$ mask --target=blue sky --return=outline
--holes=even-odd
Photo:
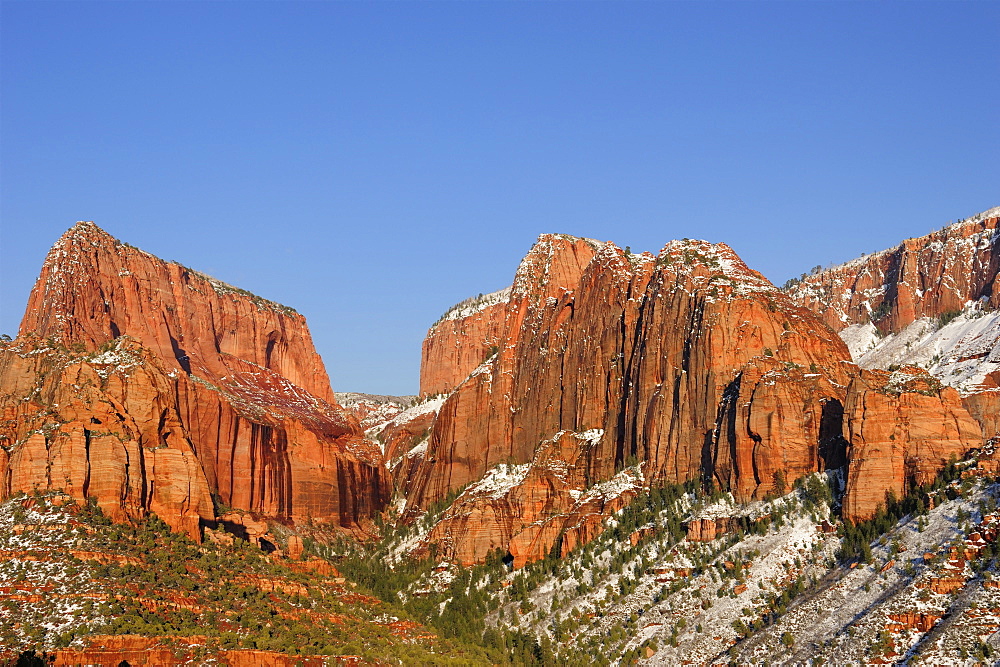
[[[399,394],[416,392],[421,341],[428,326],[456,300],[508,286],[519,260],[541,232],[571,233],[654,252],[673,237],[726,241],[776,284],[817,265],[847,260],[1000,204],[1000,59],[995,52],[1000,3],[692,3],[645,3],[7,2],[1,4],[0,96],[0,331],[14,334],[47,248],[76,220],[92,220],[124,241],[291,306],[305,314],[336,389]]]

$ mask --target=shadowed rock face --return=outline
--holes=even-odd
[[[77,223],[50,251],[29,301],[18,340],[4,348],[0,368],[0,404],[6,459],[6,484],[0,492],[71,486],[79,496],[93,496],[115,517],[131,516],[153,509],[175,527],[196,533],[197,518],[212,518],[210,492],[227,506],[283,519],[327,521],[352,528],[386,504],[389,487],[379,450],[363,438],[355,418],[335,404],[326,372],[314,348],[303,317],[290,310],[119,242],[91,223]],[[59,455],[49,424],[75,441],[104,443],[110,437],[113,465],[86,446]],[[103,425],[112,414],[114,429],[88,425],[93,418]]]
[[[575,512],[569,488],[577,494],[633,462],[641,462],[643,484],[703,480],[731,490],[743,501],[772,493],[776,481],[789,485],[799,476],[845,463],[841,418],[853,367],[847,347],[817,316],[797,306],[756,272],[749,270],[728,246],[688,240],[669,243],[658,256],[628,254],[613,245],[556,235],[543,235],[519,267],[504,307],[503,335],[495,355],[483,362],[449,395],[437,417],[426,457],[411,488],[409,504],[423,506],[508,464],[528,465],[523,479],[505,494],[464,495],[431,540],[441,537],[446,551],[467,562],[482,558],[491,547],[504,547],[528,560],[542,556],[565,530],[528,540],[509,518],[568,516]],[[565,489],[537,470],[540,443],[564,442],[560,433],[577,434],[582,444],[560,458],[577,476]],[[442,328],[438,324],[429,334],[425,349],[434,349]],[[456,322],[443,334],[446,340],[464,323]],[[481,348],[482,337],[468,341],[470,346]]]

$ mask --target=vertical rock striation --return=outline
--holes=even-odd
[[[29,301],[18,339],[0,352],[0,408],[5,416],[0,433],[7,457],[0,494],[33,488],[71,487],[79,497],[93,496],[116,519],[155,510],[175,527],[196,534],[198,521],[214,518],[210,493],[223,505],[265,516],[295,521],[318,520],[353,528],[386,504],[389,487],[379,449],[363,438],[356,419],[335,403],[329,381],[302,316],[285,307],[121,243],[91,223],[77,223],[51,249]],[[67,447],[53,448],[55,434],[68,433]],[[109,421],[114,428],[97,428]]]
[[[907,239],[895,248],[871,254],[807,277],[790,288],[789,293],[793,301],[815,312],[837,332],[850,325],[872,322],[882,334],[901,332],[909,324],[922,317],[938,317],[946,313],[959,311],[970,301],[982,301],[994,310],[1000,308],[1000,285],[996,282],[1000,264],[1000,206],[919,238]]]
[[[536,559],[560,539],[565,546],[581,538],[553,518],[575,515],[575,503],[587,489],[641,463],[642,484],[697,480],[732,490],[740,500],[759,498],[805,474],[842,465],[846,451],[840,424],[852,367],[847,347],[823,322],[748,268],[727,245],[684,240],[669,243],[657,257],[627,253],[612,244],[544,234],[519,267],[505,307],[503,333],[495,354],[479,365],[447,398],[434,425],[426,457],[411,488],[409,504],[425,506],[453,490],[472,484],[430,537],[461,561],[472,562],[498,546]],[[481,479],[511,465],[525,466],[523,478],[502,494],[478,492]],[[560,465],[574,470],[572,481],[556,483],[545,472],[552,459],[538,456],[566,438],[575,433],[585,445],[558,448]],[[440,329],[433,328],[424,350],[433,348]]]
[[[932,482],[937,473],[949,460],[961,458],[969,449],[982,443],[982,432],[979,425],[962,405],[957,391],[943,385],[921,368],[904,367],[895,371],[862,370],[853,378],[845,407],[845,434],[850,444],[848,478],[843,504],[843,515],[854,520],[871,518],[889,493],[900,499],[911,486]]]
[[[1000,229],[1000,208],[994,208],[919,238],[907,239],[898,246],[807,276],[787,289],[793,301],[814,311],[850,342],[855,359],[862,367],[898,369],[891,373],[864,372],[857,374],[850,386],[845,435],[851,442],[851,462],[844,515],[862,519],[872,515],[888,490],[900,496],[909,484],[927,481],[950,455],[958,456],[1000,432],[1000,321],[995,312],[1000,306]],[[929,370],[932,375],[906,364],[919,364]],[[960,394],[942,384],[959,388]]]

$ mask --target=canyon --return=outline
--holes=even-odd
[[[428,538],[461,563],[481,562],[492,549],[510,550],[516,563],[542,557],[557,542],[566,553],[590,530],[576,519],[576,501],[594,484],[608,482],[629,463],[641,467],[641,487],[689,481],[728,491],[744,502],[783,492],[806,474],[847,467],[843,514],[854,521],[870,518],[887,499],[928,481],[948,462],[979,446],[995,432],[999,393],[991,386],[1000,325],[992,314],[997,266],[997,208],[924,237],[808,277],[784,292],[747,267],[727,245],[688,240],[669,242],[657,256],[631,254],[612,244],[562,235],[542,235],[519,266],[511,288],[456,304],[431,328],[423,345],[421,392],[425,395],[446,393],[418,469],[409,471],[407,507],[425,508],[450,492],[464,491]],[[946,317],[977,321],[985,317],[971,341],[961,340],[948,360],[990,359],[956,389],[931,363],[883,373],[868,370],[854,336],[837,336],[847,327],[868,327],[884,337]],[[508,488],[480,491],[485,475],[505,479]],[[567,433],[586,446],[553,448],[551,443],[568,441]],[[552,475],[552,449],[558,450],[559,476]]]
[[[73,503],[92,503],[113,522],[141,525],[155,516],[195,542],[226,550],[241,538],[290,563],[310,555],[350,560],[358,550],[375,549],[390,570],[406,562],[433,563],[399,598],[445,595],[455,572],[509,566],[508,582],[536,564],[578,558],[657,493],[670,494],[682,522],[635,524],[620,538],[639,552],[658,540],[682,536],[687,551],[671,546],[666,563],[647,568],[664,587],[700,572],[693,554],[730,540],[786,511],[781,499],[816,496],[816,479],[832,492],[818,516],[811,499],[797,511],[819,555],[800,571],[819,573],[835,542],[915,493],[927,493],[961,460],[981,477],[997,472],[992,451],[1000,436],[1000,314],[996,281],[1000,257],[1000,208],[990,210],[899,246],[793,280],[780,289],[744,263],[729,245],[688,239],[670,241],[655,255],[566,234],[542,234],[518,266],[509,288],[461,301],[431,326],[422,344],[419,397],[334,393],[303,316],[293,310],[123,243],[89,222],[78,223],[57,241],[44,262],[16,339],[0,343],[0,502],[53,492]],[[907,609],[892,614],[892,632],[929,632],[946,614]],[[118,652],[165,650],[159,643],[125,639]],[[745,583],[729,592],[742,597]]]

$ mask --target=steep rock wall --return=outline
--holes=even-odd
[[[104,417],[64,411],[78,384],[68,373],[25,364],[33,357],[72,356],[86,367],[106,368],[127,359],[123,374],[110,373],[101,391],[113,402],[119,394],[131,397],[116,413],[126,447],[120,471],[110,473],[111,487],[89,485],[83,494],[93,496],[117,519],[145,511],[165,511],[153,502],[158,488],[189,484],[198,498],[194,512],[201,519],[212,518],[211,503],[204,507],[202,485],[223,504],[239,510],[292,521],[317,520],[354,528],[385,505],[391,487],[378,448],[363,438],[356,418],[335,404],[329,382],[302,317],[295,312],[116,241],[91,223],[79,223],[60,239],[49,254],[29,302],[18,340],[5,353],[5,364],[0,370],[0,407],[22,415],[5,423],[6,485],[0,494],[33,487],[56,488],[88,478],[94,465],[78,455],[52,457],[50,443],[40,442],[34,429]],[[154,412],[171,425],[170,447],[161,453],[162,435],[136,431],[128,424]],[[186,442],[184,465],[163,475],[179,442]],[[46,395],[34,387],[50,376],[58,378]],[[66,469],[55,477],[50,474],[57,458]],[[181,515],[191,515],[184,502],[177,501]]]
[[[510,290],[506,289],[499,292],[475,298],[458,304],[444,315],[441,320],[431,327],[423,342],[420,372],[420,395],[425,396],[449,393],[487,358],[496,351],[497,347],[506,335],[505,325],[507,304],[510,296]]]
[[[533,559],[566,535],[555,520],[546,522],[551,533],[534,535],[529,549],[512,519],[538,505],[549,518],[572,516],[574,504],[557,498],[569,493],[537,472],[539,443],[550,442],[560,433],[597,434],[571,461],[577,476],[568,485],[577,494],[614,477],[626,464],[642,462],[643,484],[696,479],[730,489],[742,500],[761,497],[807,473],[843,465],[845,453],[840,420],[853,366],[846,345],[823,323],[745,266],[728,246],[695,241],[672,242],[657,256],[628,254],[612,244],[600,244],[561,237],[543,236],[518,270],[507,305],[506,334],[495,355],[476,368],[446,400],[434,426],[428,451],[409,495],[408,506],[423,506],[468,483],[477,489],[483,476],[503,465],[525,465],[524,480],[501,497],[465,495],[430,540],[447,537],[447,552],[464,561],[482,559],[489,548],[503,546]],[[554,264],[576,269],[559,273],[544,269]],[[536,498],[526,505],[518,493]]]
[[[181,265],[166,261],[117,240],[91,222],[78,223],[63,235],[49,252],[28,302],[19,332],[51,337],[67,346],[93,351],[110,340],[126,334],[148,349],[167,367],[214,381],[233,372],[226,360],[242,360],[276,372],[295,385],[331,404],[335,402],[327,373],[313,345],[304,317],[287,307],[266,300]]]
[[[838,331],[850,325],[872,321],[883,334],[900,332],[909,324],[922,317],[935,317],[962,309],[967,301],[982,301],[993,309],[1000,308],[1000,287],[997,283],[997,275],[1000,270],[1000,208],[995,208],[925,236],[906,240],[894,248],[863,257],[805,278],[788,290],[793,301],[819,314],[828,325]]]
[[[961,459],[969,449],[983,444],[981,427],[964,407],[956,390],[945,386],[921,368],[905,367],[896,371],[862,370],[853,378],[844,410],[844,433],[850,445],[847,485],[843,501],[843,515],[853,520],[869,519],[885,501],[887,492],[900,499],[911,486],[932,482],[939,470],[952,458]]]

